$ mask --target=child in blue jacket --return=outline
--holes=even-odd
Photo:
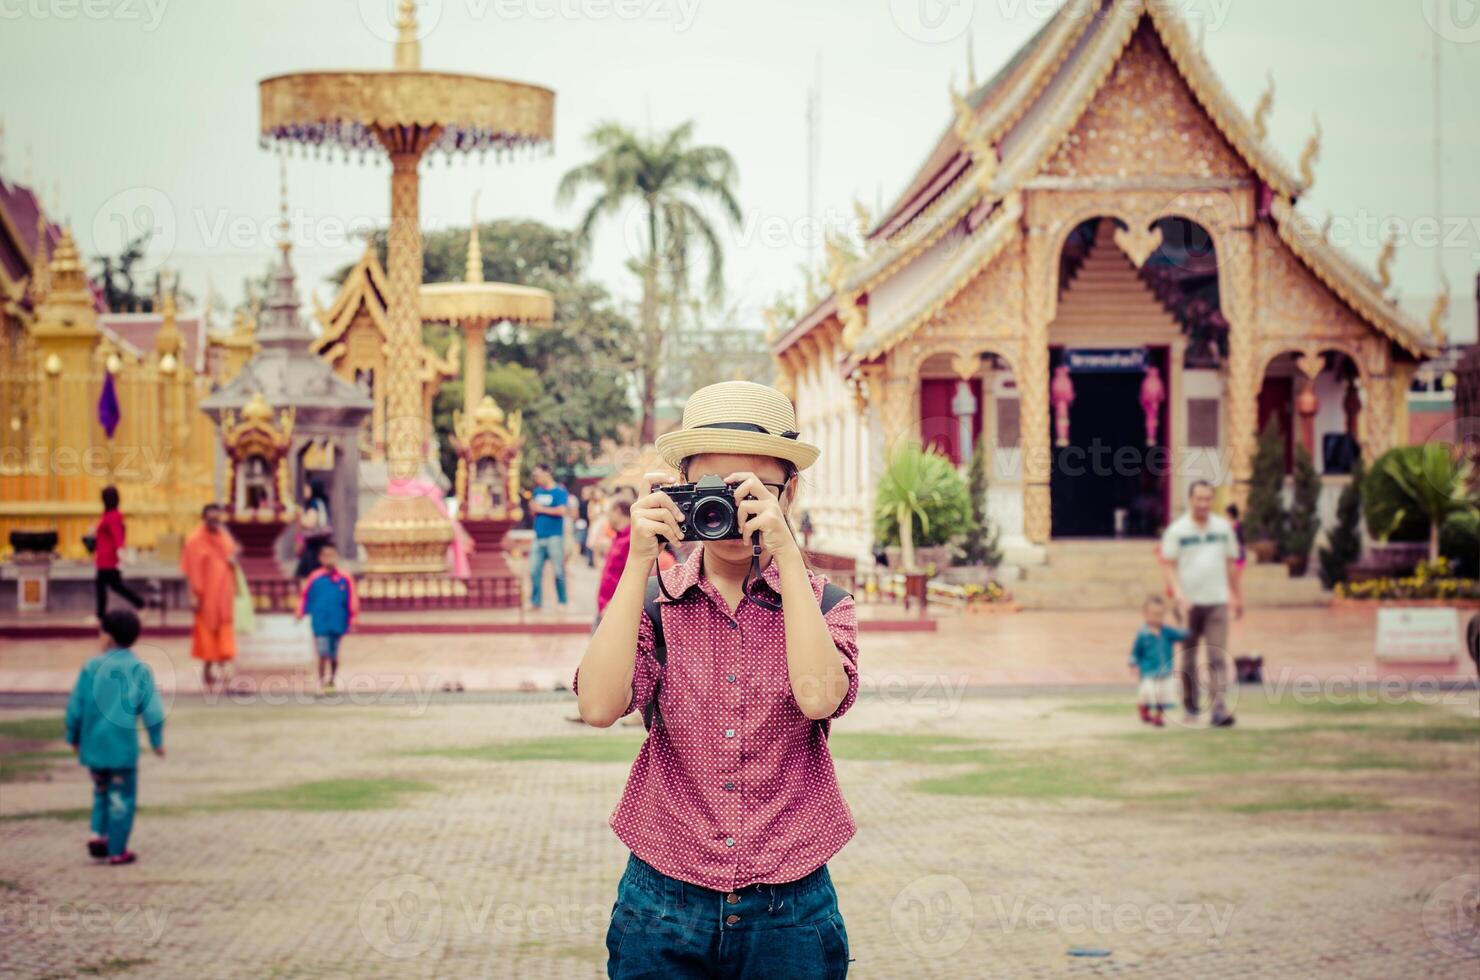
[[[310,618],[318,660],[319,679],[325,693],[332,693],[337,672],[339,647],[344,634],[348,632],[357,617],[358,603],[353,581],[337,568],[338,552],[333,544],[325,543],[319,554],[320,567],[309,576],[304,585],[296,618],[301,621],[306,615]]]
[[[136,810],[139,718],[143,719],[154,755],[163,757],[164,710],[149,667],[136,658],[131,648],[141,632],[141,622],[131,610],[107,612],[102,620],[103,653],[87,661],[70,696],[65,717],[66,739],[91,773],[94,791],[91,825],[93,836],[88,842],[88,853],[95,858],[106,858],[109,865],[130,864],[137,858],[127,846]]]
[[[1138,709],[1142,722],[1164,728],[1164,711],[1176,702],[1176,682],[1173,675],[1174,645],[1187,639],[1187,631],[1165,624],[1166,602],[1158,596],[1149,596],[1143,605],[1144,624],[1136,635],[1129,662],[1130,666],[1138,671],[1140,679]]]

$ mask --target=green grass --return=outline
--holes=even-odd
[[[1042,753],[1016,753],[999,757],[961,773],[918,780],[912,786],[918,791],[937,795],[998,797],[1032,799],[1079,798],[1106,798],[1120,795],[1114,782],[1095,777],[1093,767],[1081,765],[1071,758]]]
[[[927,734],[892,734],[849,732],[835,732],[829,736],[829,747],[834,758],[852,761],[900,761],[938,763],[973,762],[978,760],[971,750],[983,748],[986,744],[984,740],[949,735]]]
[[[0,784],[21,780],[37,773],[43,772],[52,767],[54,759],[71,758],[72,754],[71,750],[44,750],[4,754],[0,754]]]
[[[1383,804],[1371,798],[1344,794],[1326,795],[1289,795],[1258,801],[1228,804],[1222,807],[1231,812],[1247,814],[1286,812],[1353,811],[1372,811],[1386,809]]]
[[[0,722],[0,739],[35,742],[62,741],[65,736],[65,720],[62,715],[55,716],[7,720]]]
[[[48,820],[68,822],[90,820],[92,811],[88,808],[66,808],[15,813],[0,815],[0,822],[17,822],[31,820]],[[145,809],[141,807],[138,812],[139,817],[145,813]]]
[[[234,810],[244,809],[281,810],[305,812],[347,812],[391,808],[401,804],[405,796],[434,790],[435,786],[421,781],[398,779],[366,779],[345,778],[301,783],[287,786],[241,792],[220,797],[203,808]]]
[[[630,764],[635,757],[642,742],[642,738],[625,735],[605,736],[585,734],[585,735],[506,741],[470,747],[451,747],[413,751],[407,755],[496,762],[546,761],[551,762],[621,763]]]
[[[130,971],[137,967],[146,965],[152,962],[149,958],[131,958],[113,957],[94,964],[79,967],[76,971],[77,975],[92,976],[103,976]]]

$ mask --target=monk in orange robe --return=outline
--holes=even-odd
[[[219,505],[209,504],[202,510],[202,524],[186,539],[181,558],[181,566],[195,601],[195,611],[191,655],[203,662],[203,678],[207,688],[214,684],[213,666],[233,660],[236,654],[234,631],[234,605],[236,589],[235,558],[239,546],[222,525],[223,513]]]

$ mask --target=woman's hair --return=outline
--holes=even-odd
[[[326,494],[323,483],[317,480],[310,480],[307,485],[310,491],[311,499],[323,500],[327,500]]]
[[[120,498],[119,493],[116,487],[110,485],[103,488],[101,492],[101,499],[105,511],[118,510],[120,503]]]
[[[798,472],[797,467],[789,461],[772,456],[783,469],[783,483],[790,484]],[[689,467],[696,454],[682,459],[680,463],[680,478],[687,481]]]

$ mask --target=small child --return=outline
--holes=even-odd
[[[94,791],[91,824],[93,836],[87,843],[88,853],[95,858],[106,858],[109,865],[131,864],[137,857],[127,846],[135,814],[139,749],[138,722],[142,717],[154,755],[163,758],[164,710],[149,667],[137,659],[131,649],[141,631],[140,619],[130,610],[106,612],[102,619],[102,654],[87,661],[71,694],[65,714],[66,740],[78,754],[80,763],[89,769]]]
[[[1143,606],[1144,624],[1137,633],[1128,665],[1138,670],[1140,679],[1138,709],[1142,722],[1164,728],[1164,711],[1175,703],[1176,695],[1173,673],[1174,644],[1185,641],[1188,633],[1176,627],[1165,625],[1166,601],[1154,595],[1147,598]]]
[[[338,553],[334,544],[325,543],[319,553],[319,568],[311,573],[304,584],[296,617],[299,622],[306,615],[310,617],[318,659],[318,676],[324,693],[333,693],[338,663],[338,653],[341,640],[353,624],[358,614],[358,603],[352,579],[337,569]]]

